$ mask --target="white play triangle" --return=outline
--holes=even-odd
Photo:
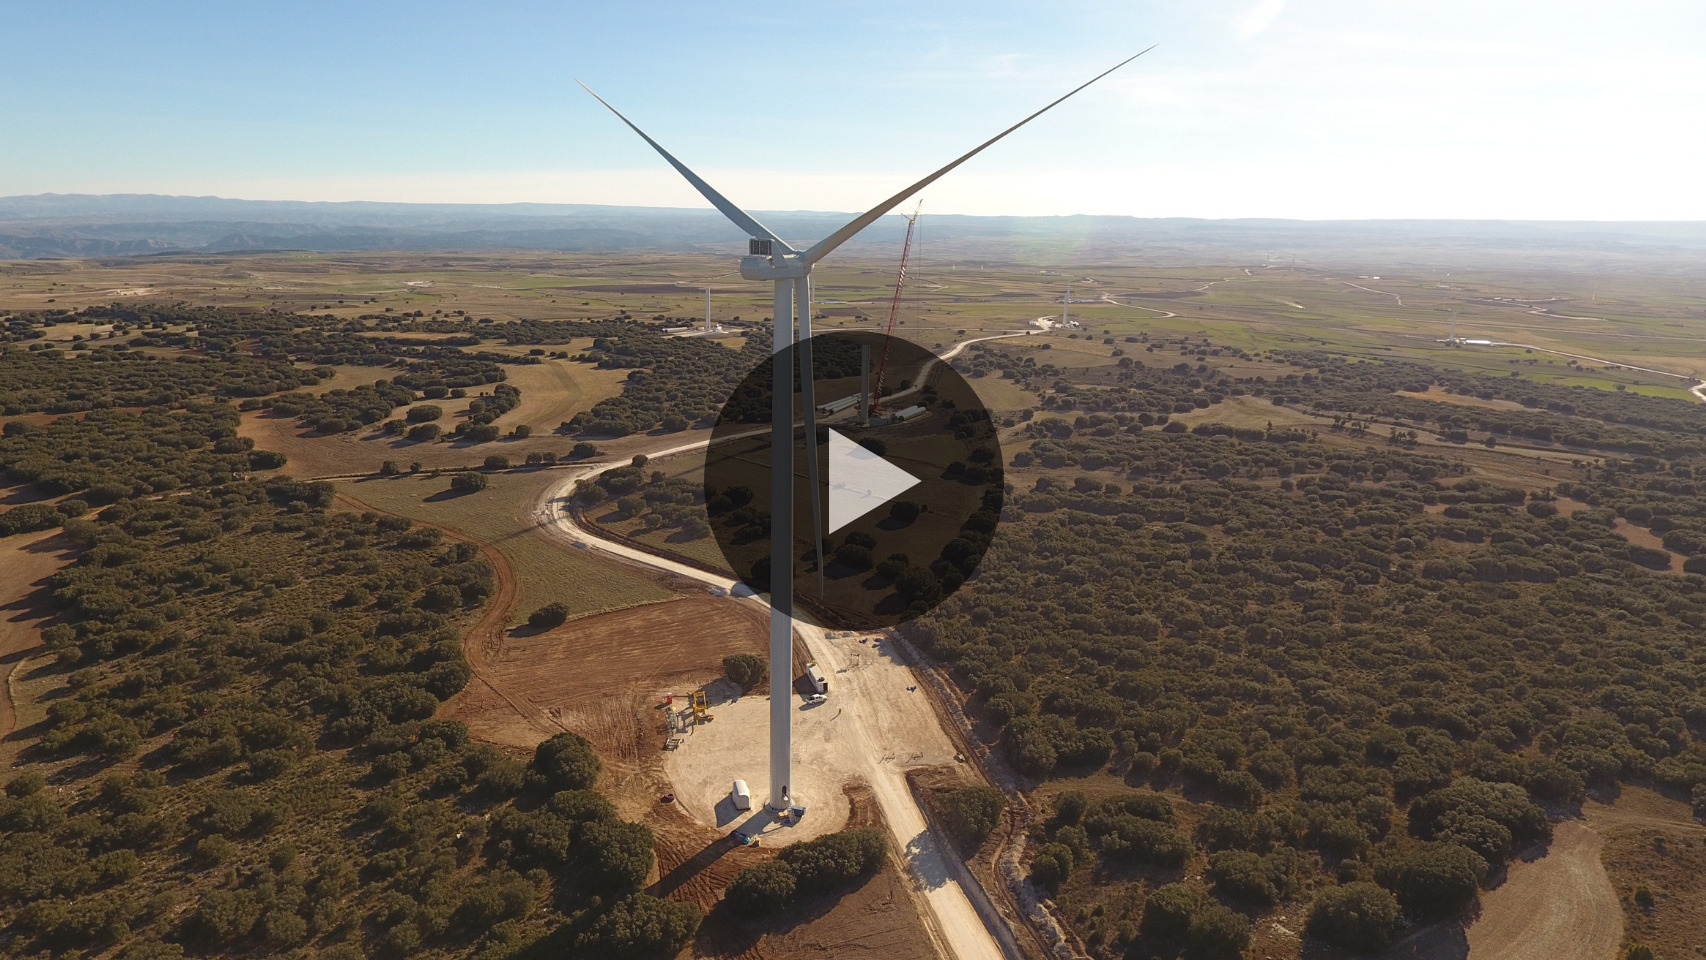
[[[828,429],[829,451],[827,468],[828,486],[828,532],[832,533],[873,510],[889,502],[921,481],[873,452],[856,443],[834,429]]]

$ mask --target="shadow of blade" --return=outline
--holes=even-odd
[[[739,845],[731,836],[724,836],[715,840],[659,878],[656,882],[646,889],[646,893],[659,897],[667,897]]]

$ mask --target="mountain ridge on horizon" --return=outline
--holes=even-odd
[[[231,253],[281,249],[321,252],[532,251],[567,252],[739,252],[741,233],[710,208],[528,203],[493,204],[271,200],[153,194],[46,194],[0,196],[0,259],[23,259]],[[1060,257],[1147,255],[1173,260],[1186,255],[1306,257],[1315,260],[1459,264],[1489,258],[1546,263],[1589,260],[1672,268],[1706,253],[1706,221],[1573,221],[1429,219],[1310,220],[1275,218],[1222,219],[1091,214],[1036,216],[927,214],[924,223],[934,254],[959,258],[1056,260]],[[809,242],[838,228],[856,212],[754,210],[781,235]],[[891,213],[851,242],[849,251],[891,255],[901,239],[906,218]]]

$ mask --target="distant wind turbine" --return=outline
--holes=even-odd
[[[746,212],[741,210],[578,79],[577,83],[645,141],[723,215],[749,235],[749,252],[740,262],[740,275],[749,280],[771,280],[774,285],[771,456],[770,659],[771,681],[770,736],[770,807],[780,811],[790,806],[792,653],[793,533],[793,409],[794,361],[790,347],[797,343],[804,375],[800,380],[803,396],[816,556],[820,569],[824,563],[811,351],[810,273],[814,265],[877,219],[957,167],[1058,104],[1153,49],[1153,45],[1109,68],[963,155],[877,205],[803,251],[794,248]]]

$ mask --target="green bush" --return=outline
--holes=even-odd
[[[577,938],[576,944],[585,956],[623,960],[660,960],[673,956],[691,941],[702,920],[702,912],[692,904],[658,898],[636,893],[617,902]]]
[[[1053,895],[1070,875],[1076,864],[1076,854],[1070,846],[1060,843],[1049,843],[1041,846],[1032,861],[1030,869],[1030,879],[1041,888]]]
[[[615,819],[589,821],[578,831],[577,844],[583,856],[578,861],[586,869],[589,888],[603,892],[633,892],[642,887],[654,863],[652,831],[644,825]]]
[[[1397,929],[1399,913],[1398,903],[1388,891],[1372,883],[1354,882],[1341,886],[1327,887],[1317,894],[1308,914],[1306,930],[1309,934],[1334,946],[1359,953],[1378,953],[1391,943]]]
[[[778,861],[785,863],[793,870],[798,891],[806,894],[822,892],[840,887],[881,867],[888,855],[888,840],[881,830],[873,828],[855,828],[785,847],[778,857]]]
[[[566,622],[570,612],[566,604],[559,601],[554,601],[535,610],[528,618],[528,625],[532,628],[542,630],[554,628]]]
[[[418,404],[409,408],[406,414],[406,420],[411,423],[420,424],[438,420],[444,415],[441,406],[430,404]]]
[[[753,918],[777,912],[792,902],[796,891],[794,870],[784,862],[773,860],[745,868],[726,889],[725,900],[731,910],[741,917]]]
[[[484,490],[488,485],[488,480],[484,475],[472,472],[463,472],[454,476],[451,481],[450,490],[460,494],[468,494]]]
[[[1480,881],[1487,871],[1487,861],[1467,847],[1446,843],[1430,843],[1384,857],[1375,863],[1375,879],[1382,886],[1392,891],[1406,912],[1417,919],[1430,921],[1454,915],[1468,906],[1476,898]]]
[[[573,732],[564,732],[555,735],[539,744],[528,768],[529,776],[551,791],[569,791],[591,788],[596,783],[602,768],[601,762],[588,741]]]
[[[974,785],[945,791],[937,791],[933,797],[933,804],[945,830],[964,850],[971,851],[979,847],[998,823],[1006,803],[1005,795],[999,788],[985,785]]]
[[[768,672],[768,663],[761,658],[751,654],[735,654],[724,658],[722,663],[725,675],[744,690],[750,690],[764,679]]]
[[[1202,889],[1174,882],[1158,888],[1146,899],[1139,930],[1145,940],[1154,948],[1165,951],[1182,951],[1187,960],[1237,960],[1250,940],[1250,926],[1242,916],[1211,899]]]

